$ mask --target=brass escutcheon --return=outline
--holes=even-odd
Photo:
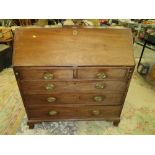
[[[54,84],[49,84],[45,87],[46,89],[47,90],[53,90],[55,88]]]
[[[103,83],[96,83],[95,88],[100,89],[104,89],[105,88],[105,84]]]
[[[51,103],[51,102],[55,102],[56,100],[56,98],[54,97],[49,97],[48,96],[47,101]]]
[[[100,115],[100,111],[98,110],[94,110],[93,109],[92,114],[96,116]]]
[[[54,116],[58,114],[58,112],[53,110],[49,112],[49,114],[50,116]]]
[[[73,30],[73,34],[75,37],[78,33],[77,30]]]
[[[104,100],[104,96],[94,96],[93,100],[94,98],[94,101],[98,102],[102,102]]]
[[[100,72],[102,73],[99,73],[96,75],[98,79],[103,79],[107,78],[107,76],[104,72]]]
[[[51,73],[45,72],[43,75],[43,79],[48,80],[52,80],[54,77],[55,76]]]

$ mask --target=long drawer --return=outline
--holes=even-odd
[[[69,80],[74,78],[79,79],[96,79],[100,80],[105,79],[115,79],[120,80],[125,78],[127,71],[127,69],[125,68],[113,67],[75,67],[77,68],[69,67],[16,67],[15,69],[15,73],[18,74],[19,79],[22,80],[62,80]]]
[[[36,108],[32,107],[27,110],[27,112],[29,119],[33,119],[33,120],[37,119],[46,120],[63,119],[84,119],[91,118],[89,119],[106,118],[110,118],[119,117],[121,112],[122,106],[53,106],[49,107],[43,106],[42,107],[38,107]]]
[[[96,81],[86,81],[88,82],[83,81],[79,81],[75,82],[71,81],[72,82],[67,82],[59,81],[61,82],[37,81],[20,81],[22,92],[25,94],[34,94],[32,93],[39,94],[49,94],[59,92],[73,92],[71,93],[77,92],[75,93],[81,92],[86,93],[84,92],[90,93],[94,92],[95,93],[102,93],[106,91],[113,91],[124,92],[126,88],[126,82],[122,81],[100,81],[102,82]]]
[[[89,104],[94,105],[98,104],[103,105],[117,105],[121,104],[121,101],[124,94],[118,93],[101,93],[95,94],[97,93],[81,94],[72,94],[74,93],[68,94],[62,94],[56,93],[58,94],[39,94],[41,95],[33,94],[25,94],[24,97],[23,95],[26,106],[41,106],[39,105],[46,106],[56,105],[65,104],[83,104],[81,105]]]

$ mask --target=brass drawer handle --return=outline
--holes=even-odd
[[[103,96],[94,96],[93,100],[94,98],[94,101],[98,102],[102,102],[103,101],[105,97]]]
[[[43,75],[43,79],[46,80],[52,80],[54,77],[55,76],[51,73],[45,72]]]
[[[104,72],[100,72],[102,73],[99,73],[96,75],[98,79],[103,79],[107,78],[107,76]]]
[[[92,113],[95,117],[96,116],[100,115],[100,111],[98,110],[93,110]]]
[[[54,89],[55,88],[54,84],[48,84],[45,88],[47,89],[45,90],[50,90],[50,91]]]
[[[55,102],[56,100],[56,98],[54,97],[49,97],[48,96],[47,101],[51,103],[51,102]]]
[[[104,89],[105,88],[105,84],[103,83],[96,83],[95,88],[100,89]]]
[[[58,112],[53,110],[49,112],[49,114],[50,116],[54,116],[58,114]]]

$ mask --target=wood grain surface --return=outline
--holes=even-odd
[[[87,82],[83,81],[71,82],[73,81],[68,82],[64,82],[62,81],[58,82],[40,81],[20,81],[20,83],[23,94],[43,94],[60,93],[73,93],[71,92],[80,93],[78,92],[85,93],[102,93],[106,91],[111,91],[124,92],[126,88],[126,83],[123,81],[105,81],[101,82],[97,81],[89,81]],[[47,90],[46,87],[50,85],[54,85],[54,88],[51,90]],[[96,88],[96,85],[103,86],[105,87],[103,88]]]
[[[66,28],[21,28],[16,31],[15,36],[13,60],[13,68],[21,94],[28,118],[28,124],[30,128],[33,128],[35,123],[46,121],[75,120],[113,120],[114,125],[118,125],[121,113],[135,64],[133,54],[133,49],[132,34],[130,29],[116,29],[108,28],[104,29],[94,28],[77,28],[70,27]]]
[[[105,29],[93,28],[21,28],[16,30],[14,42],[15,42],[14,47],[13,65],[16,66],[43,66],[41,65],[48,66],[83,66],[104,65],[119,65],[134,66],[133,47],[132,34],[130,29],[115,29],[109,28]],[[76,31],[77,35],[74,35],[74,31]]]
[[[23,96],[26,106],[46,106],[66,104],[73,104],[74,107],[74,104],[79,104],[86,105],[84,104],[93,105],[117,105],[122,104],[121,101],[124,95],[123,93],[109,93],[105,92],[103,93],[85,93],[87,94],[81,93],[82,94],[72,93],[67,94],[65,93],[41,94],[27,94]],[[100,96],[103,98],[103,101],[99,102],[95,101],[93,97]],[[55,101],[51,102],[48,101],[48,97],[49,98],[51,97],[55,98]]]
[[[119,106],[81,106],[77,105],[79,106],[54,106],[48,107],[44,106],[40,107],[30,107],[28,111],[28,117],[31,119],[43,119],[41,120],[47,119],[52,121],[52,119],[79,119],[96,118],[111,118],[118,117],[120,116],[121,108],[123,107]],[[57,114],[52,116],[50,115],[49,114],[50,111],[56,111],[57,113]],[[93,114],[93,111],[97,111],[100,112],[96,115]]]

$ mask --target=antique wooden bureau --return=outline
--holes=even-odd
[[[120,116],[128,89],[130,81],[135,65],[133,54],[132,34],[130,29],[115,29],[105,28],[107,29],[93,28],[66,27],[62,28],[24,28],[16,30],[14,44],[13,63],[13,67],[16,78],[23,101],[27,114],[29,127],[33,128],[35,123],[46,121],[85,120],[104,120],[113,121],[113,124],[117,126],[120,120]]]

